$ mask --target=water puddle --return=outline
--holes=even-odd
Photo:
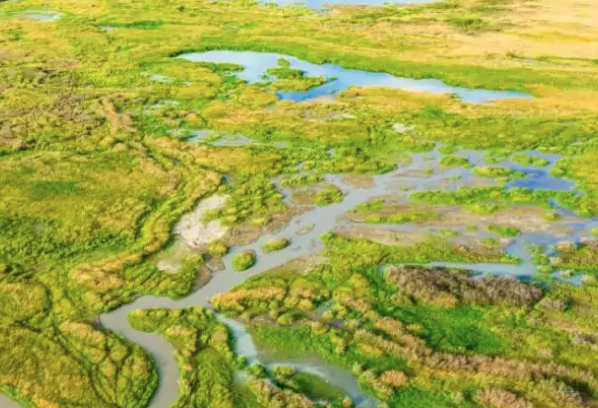
[[[527,188],[535,190],[571,191],[576,183],[569,180],[554,177],[550,175],[546,169],[535,169],[529,169],[521,170],[525,173],[526,177],[521,179],[514,179],[507,184],[508,187],[518,187]]]
[[[326,363],[315,357],[307,357],[303,358],[297,358],[286,360],[281,363],[275,361],[275,359],[271,362],[267,359],[263,359],[263,362],[268,369],[271,370],[278,366],[292,367],[298,372],[302,372],[316,375],[322,378],[332,385],[344,391],[353,400],[355,408],[374,408],[379,406],[378,400],[363,393],[355,376],[349,370]]]
[[[25,12],[18,15],[25,18],[34,20],[40,22],[54,22],[59,20],[64,14],[54,11],[50,10],[44,10],[40,11],[33,11]]]
[[[507,91],[480,90],[449,86],[437,79],[414,79],[398,77],[389,74],[350,69],[346,69],[338,65],[328,64],[320,65],[307,62],[297,58],[281,54],[246,51],[228,51],[220,50],[197,53],[187,53],[177,57],[188,61],[221,64],[225,63],[243,66],[243,71],[233,72],[237,77],[250,83],[261,83],[268,77],[267,70],[279,66],[280,59],[288,61],[290,68],[303,71],[306,77],[324,77],[330,81],[305,91],[281,91],[275,92],[280,99],[298,102],[329,95],[335,95],[352,87],[358,86],[367,87],[386,87],[418,92],[443,93],[454,94],[464,102],[481,103],[505,99],[518,98],[531,98],[532,96],[524,93]]]
[[[254,146],[268,146],[280,149],[286,149],[291,145],[287,142],[281,141],[277,142],[263,143],[239,134],[218,133],[217,131],[206,129],[196,130],[190,132],[189,137],[185,139],[186,142],[191,143],[200,143],[218,147],[237,147],[253,145]]]
[[[502,167],[514,171],[523,172],[524,178],[514,178],[510,180],[505,184],[507,188],[515,188],[519,187],[534,190],[573,191],[577,194],[582,194],[574,190],[576,183],[570,180],[553,176],[550,173],[562,156],[554,154],[546,154],[533,151],[529,151],[521,152],[530,156],[545,160],[549,163],[543,167],[538,167],[531,164],[527,165],[515,162],[510,159],[498,160],[492,164],[488,164],[482,152],[464,149],[460,149],[454,156],[467,158],[473,167]],[[471,185],[474,176],[470,170],[462,167],[443,169],[443,172],[448,171],[453,179],[446,187],[450,190],[466,185]],[[438,154],[435,150],[431,156],[430,166],[436,165],[438,160]]]
[[[209,130],[199,130],[195,131],[192,131],[190,137],[186,141],[190,143],[202,143],[214,146],[218,146],[237,147],[251,145],[265,145],[267,144],[260,143],[243,135],[231,134],[221,134],[215,131]]]
[[[172,78],[169,77],[164,75],[158,74],[152,74],[150,75],[149,76],[150,80],[161,83],[165,83],[165,84],[173,82]]]

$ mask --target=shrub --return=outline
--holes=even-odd
[[[543,218],[549,221],[556,221],[560,219],[561,217],[558,213],[551,211],[544,214]]]
[[[494,233],[503,237],[515,237],[519,235],[520,235],[521,231],[517,228],[508,226],[490,225],[488,228],[489,231]]]
[[[504,179],[511,178],[523,178],[526,176],[523,172],[511,170],[511,169],[500,167],[478,167],[473,170],[473,174],[480,177],[495,178],[499,179],[500,178]]]
[[[229,249],[228,248],[225,244],[220,241],[214,241],[208,246],[207,250],[210,255],[218,257],[221,257],[227,254]]]
[[[488,28],[489,24],[484,20],[478,17],[468,16],[452,16],[448,21],[450,25],[457,27],[466,31],[480,31]]]
[[[469,164],[469,160],[467,158],[454,156],[445,156],[440,160],[440,164],[444,166],[466,166]]]
[[[250,268],[255,265],[257,259],[254,251],[248,251],[235,255],[233,262],[233,268],[238,271],[244,271]]]
[[[247,367],[246,370],[247,373],[252,376],[259,379],[268,377],[268,374],[266,369],[263,365],[259,364],[251,364],[253,365]]]
[[[319,206],[324,206],[329,205],[335,203],[342,202],[344,198],[344,193],[339,189],[335,186],[331,185],[322,191],[319,192],[316,197],[315,204]]]

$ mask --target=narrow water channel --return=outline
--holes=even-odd
[[[208,307],[210,299],[217,294],[228,291],[253,276],[282,265],[288,261],[304,255],[314,254],[322,248],[320,237],[323,233],[335,230],[339,218],[350,209],[375,197],[389,193],[406,196],[409,192],[397,191],[393,186],[397,176],[430,166],[429,154],[419,154],[413,156],[412,162],[388,174],[374,176],[372,187],[357,188],[346,185],[342,180],[342,176],[327,176],[327,181],[335,184],[346,192],[345,201],[323,207],[317,207],[296,217],[278,234],[262,236],[258,241],[241,247],[233,248],[224,260],[225,270],[216,273],[208,284],[185,299],[179,300],[150,296],[141,297],[133,303],[101,316],[101,322],[105,328],[115,331],[145,348],[155,357],[159,365],[161,377],[161,385],[152,403],[150,408],[167,408],[175,401],[178,393],[178,372],[172,349],[163,338],[158,335],[137,332],[130,327],[127,321],[127,314],[133,310],[156,307],[163,308],[184,308],[198,305]],[[519,265],[491,264],[453,264],[438,262],[431,264],[437,266],[457,266],[487,273],[508,274],[522,277],[534,274],[536,270],[529,259],[524,257],[526,253],[523,241],[528,240],[535,242],[540,241],[542,236],[522,235],[507,248],[507,252],[523,257],[523,262]],[[415,178],[411,181],[418,184],[415,189],[420,191],[435,187],[442,180],[467,171],[461,168],[455,168],[424,178]],[[246,272],[238,273],[232,268],[231,261],[235,254],[250,250],[256,251],[258,263]],[[240,324],[227,321],[238,340],[245,348],[241,351],[251,359],[257,354],[247,333]],[[264,253],[261,247],[271,238],[291,238],[293,245],[281,251],[272,253]],[[334,369],[322,363],[318,368],[322,372]],[[576,235],[557,239],[575,239]],[[549,238],[550,243],[558,238]],[[307,228],[312,228],[305,234]],[[303,368],[309,369],[309,364]]]
[[[145,296],[112,312],[101,315],[100,320],[104,328],[114,331],[149,351],[155,359],[159,368],[161,384],[149,408],[169,408],[177,399],[179,373],[172,348],[161,335],[137,332],[128,325],[127,314],[135,309],[158,308],[177,309],[196,306],[209,307],[209,301],[215,295],[228,291],[251,277],[279,266],[295,258],[316,253],[322,249],[320,237],[323,233],[334,230],[339,224],[339,218],[349,210],[375,197],[387,194],[407,197],[411,192],[437,189],[441,181],[461,175],[465,186],[471,170],[459,167],[451,168],[423,177],[409,175],[435,164],[440,157],[438,153],[414,154],[411,162],[390,173],[374,176],[370,187],[353,187],[344,183],[341,175],[326,175],[327,182],[333,183],[346,192],[344,201],[323,207],[317,207],[297,216],[277,234],[263,236],[256,242],[234,249],[224,258],[225,270],[216,272],[209,283],[185,299],[177,300],[161,297]],[[434,261],[430,266],[452,266],[465,268],[483,273],[504,274],[525,278],[534,275],[537,271],[525,249],[527,243],[553,244],[560,240],[577,240],[595,220],[582,225],[578,225],[569,236],[554,237],[543,234],[524,234],[514,239],[506,248],[506,252],[521,257],[522,261],[519,265],[496,264],[459,264]],[[272,364],[290,364],[301,370],[321,375],[353,396],[368,403],[372,402],[358,390],[355,380],[347,381],[347,373],[340,375],[339,369],[322,362],[293,360],[267,363]],[[250,360],[257,360],[257,350],[242,324],[218,317],[230,327],[241,347],[238,351]],[[231,265],[233,255],[246,250],[256,251],[258,263],[246,272],[235,272]],[[271,238],[290,238],[293,244],[282,251],[264,254],[261,247]],[[397,176],[414,184],[414,189],[407,191],[396,189]],[[1,408],[18,408],[18,404],[0,394]],[[462,152],[462,155],[469,155],[475,163],[481,159],[473,152]],[[393,228],[415,228],[412,226],[393,226]],[[551,158],[553,162],[558,158]]]

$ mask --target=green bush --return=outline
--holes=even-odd
[[[468,159],[463,157],[453,156],[445,156],[440,160],[440,164],[444,166],[466,166],[470,163]]]
[[[315,204],[319,206],[326,206],[335,203],[342,202],[344,198],[344,193],[339,189],[335,186],[331,185],[326,187],[323,191],[321,191],[316,195]]]
[[[488,230],[494,233],[503,237],[514,237],[518,236],[521,232],[518,228],[508,226],[490,225],[488,228]]]
[[[244,271],[250,268],[256,264],[257,258],[255,252],[251,251],[240,253],[234,256],[232,264],[234,269],[238,271]]]
[[[515,153],[511,158],[512,161],[523,165],[532,165],[538,167],[546,167],[550,162],[540,157],[532,156],[521,153]]]

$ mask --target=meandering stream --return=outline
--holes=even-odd
[[[411,192],[437,189],[442,182],[460,176],[457,184],[444,187],[451,190],[470,183],[471,171],[460,167],[446,169],[424,177],[413,173],[433,165],[441,155],[434,153],[414,155],[411,162],[390,173],[373,176],[373,183],[367,187],[352,187],[345,183],[341,175],[327,175],[326,181],[335,184],[346,193],[344,201],[323,207],[316,207],[297,216],[277,234],[263,236],[256,242],[233,249],[224,259],[225,270],[216,273],[208,284],[186,298],[180,300],[151,296],[145,296],[112,312],[101,315],[100,320],[103,327],[118,333],[149,351],[156,360],[160,374],[161,384],[149,408],[168,408],[177,399],[179,374],[172,348],[161,335],[138,332],[128,325],[127,314],[135,309],[156,308],[177,309],[196,306],[209,307],[209,300],[217,294],[228,291],[251,277],[284,264],[298,257],[318,253],[322,248],[320,238],[322,234],[347,224],[347,220],[339,220],[348,210],[375,197],[387,194],[407,197]],[[485,263],[481,264],[459,264],[433,261],[430,266],[452,266],[465,268],[480,272],[516,276],[524,278],[534,275],[537,270],[525,248],[528,243],[553,244],[562,240],[578,240],[597,221],[577,219],[579,223],[571,225],[571,235],[523,234],[516,238],[505,248],[507,253],[520,257],[522,261],[519,265]],[[323,362],[298,360],[289,362],[297,369],[319,374],[341,388],[358,400],[372,401],[354,389],[356,382],[347,382],[347,375],[338,375],[339,369]],[[220,317],[232,327],[232,331],[241,347],[238,351],[255,360],[256,350],[243,326]],[[235,272],[230,263],[235,254],[249,250],[256,251],[258,263],[246,272]],[[276,238],[291,238],[292,245],[278,252],[264,253],[261,248],[269,239]],[[410,225],[388,225],[375,227],[407,230],[421,227]],[[477,152],[462,152],[462,156],[467,156],[475,163],[483,159]],[[408,191],[402,191],[397,188],[397,181],[411,183],[414,188]],[[19,405],[3,396],[2,407],[15,408]],[[543,176],[548,169],[542,169],[541,180],[551,180]],[[538,183],[543,188],[551,188],[550,184]],[[518,169],[525,171],[528,167],[517,165]],[[550,157],[552,164],[559,157]],[[539,175],[531,172],[530,179]]]
[[[342,176],[328,176],[327,181],[334,183],[347,193],[343,202],[323,207],[317,207],[296,217],[283,229],[277,234],[262,236],[258,241],[241,247],[233,248],[224,260],[225,270],[216,273],[208,284],[185,299],[179,300],[150,296],[139,298],[133,303],[101,316],[103,326],[120,334],[145,348],[157,359],[161,376],[161,385],[152,403],[150,408],[167,408],[175,401],[178,393],[178,370],[173,355],[173,350],[161,336],[137,332],[130,327],[127,321],[127,314],[136,309],[157,307],[166,308],[182,308],[200,305],[209,308],[209,299],[220,293],[228,291],[251,277],[281,265],[300,256],[313,254],[322,249],[320,237],[323,233],[334,230],[337,226],[337,219],[350,209],[375,197],[392,192],[394,194],[409,194],[397,191],[393,187],[397,176],[413,170],[419,170],[431,164],[424,155],[414,155],[412,162],[391,173],[374,176],[374,181],[371,187],[361,188],[350,187],[342,181]],[[505,250],[510,253],[521,257],[523,262],[519,265],[489,264],[468,265],[436,262],[431,265],[438,266],[457,266],[480,271],[486,273],[509,274],[520,276],[530,276],[536,272],[523,245],[524,241],[538,242],[544,239],[551,243],[567,238],[574,239],[578,236],[564,237],[544,237],[543,235],[523,234],[512,242]],[[233,270],[231,263],[234,254],[251,249],[257,253],[258,263],[248,271],[240,273]],[[425,190],[435,186],[442,180],[463,172],[464,169],[456,168],[425,178],[413,178],[412,182],[417,183],[416,190]],[[241,324],[233,323],[232,328],[239,344],[244,345],[239,351],[251,358],[255,358],[255,350],[251,345],[251,340]],[[271,253],[264,253],[261,248],[265,242],[276,237],[292,238],[292,245],[282,251]],[[335,372],[335,368],[322,362],[316,364],[312,361],[302,366],[300,362],[292,362],[297,369],[320,373]],[[338,385],[355,395],[354,384],[337,384]],[[328,380],[334,380],[336,376],[330,376]],[[311,228],[308,232],[304,233],[307,228]]]

